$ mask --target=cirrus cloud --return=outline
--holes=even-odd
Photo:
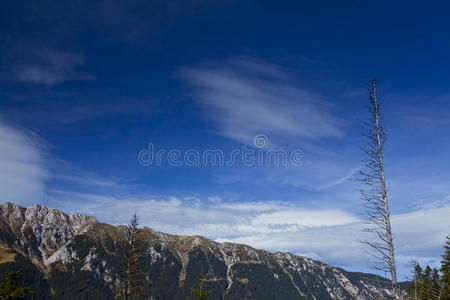
[[[82,80],[90,80],[95,79],[93,75],[77,70],[86,63],[83,54],[56,51],[51,49],[43,49],[34,49],[25,55],[15,67],[14,72],[17,80],[24,82],[49,86],[53,86],[65,81]]]
[[[182,68],[179,73],[182,79],[194,88],[195,93],[193,97],[204,109],[208,118],[215,124],[219,134],[250,145],[254,136],[262,132],[278,139],[299,139],[308,143],[324,138],[332,138],[341,137],[345,134],[342,129],[344,122],[333,113],[333,105],[325,100],[319,95],[298,87],[289,73],[279,66],[253,58],[240,56],[231,58],[217,63],[208,63],[195,67]]]
[[[42,145],[36,135],[19,130],[0,121],[0,192],[0,202],[12,201],[18,203],[30,203],[42,201],[45,191],[45,181],[48,176],[48,172],[44,166],[44,162],[42,150]]]

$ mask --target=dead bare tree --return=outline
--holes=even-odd
[[[415,261],[413,262],[414,266],[414,300],[418,300],[418,291],[417,286],[418,276],[417,267],[418,263]]]
[[[393,239],[385,178],[383,158],[383,153],[385,138],[385,133],[381,123],[381,117],[380,106],[377,96],[376,78],[369,80],[369,105],[367,106],[370,116],[368,122],[365,123],[365,129],[363,135],[368,140],[363,150],[368,157],[362,161],[365,168],[360,174],[360,181],[365,185],[361,192],[361,196],[365,203],[365,209],[367,217],[367,226],[364,231],[374,234],[375,239],[371,240],[362,240],[363,243],[369,246],[373,250],[371,253],[376,259],[376,268],[380,270],[389,272],[391,275],[393,295],[395,299],[402,299],[397,280]]]
[[[411,270],[411,272],[406,278],[410,283],[407,292],[409,297],[408,299],[414,300],[418,300],[418,284],[419,276],[421,271],[420,266],[417,261],[413,260],[414,261],[410,261],[407,265]]]

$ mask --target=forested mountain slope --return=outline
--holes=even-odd
[[[142,228],[143,251],[140,261],[144,275],[144,290],[146,298],[161,299],[185,299],[190,296],[190,289],[197,286],[202,270],[206,277],[205,287],[212,292],[208,299],[376,299],[381,297],[390,296],[389,285],[378,283],[375,275],[348,272],[308,258],[284,252],[271,252],[255,249],[247,245],[228,243],[218,243],[200,236],[178,236],[154,231],[149,228]],[[125,238],[123,226],[113,226],[98,222],[95,218],[79,214],[67,215],[58,210],[35,205],[26,208],[10,203],[0,204],[0,277],[12,269],[21,271],[22,280],[36,292],[29,297],[36,299],[113,299],[119,285],[118,274],[123,257],[121,247]]]

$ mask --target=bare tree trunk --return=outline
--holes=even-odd
[[[414,262],[414,278],[415,294],[415,300],[418,300],[417,287],[417,264],[418,263]]]
[[[441,300],[442,295],[444,287],[444,284],[442,284],[440,290],[438,298],[438,300]]]
[[[385,181],[383,159],[383,152],[381,138],[381,133],[379,117],[379,108],[377,96],[376,85],[376,79],[373,79],[372,84],[373,84],[374,104],[376,123],[377,144],[378,148],[379,163],[381,183],[383,201],[384,205],[384,219],[386,228],[387,244],[389,249],[390,271],[392,278],[393,289],[396,293],[398,289],[394,251],[392,234],[390,218]]]
[[[366,201],[366,212],[368,216],[368,224],[371,226],[365,230],[374,233],[379,241],[375,242],[366,240],[361,242],[369,245],[372,249],[376,250],[374,256],[377,258],[379,265],[378,269],[387,271],[391,274],[393,294],[396,299],[402,298],[398,285],[396,271],[393,239],[385,179],[385,175],[383,158],[384,132],[380,120],[380,109],[377,96],[376,79],[371,79],[369,89],[369,97],[370,103],[368,107],[370,118],[367,124],[367,131],[364,135],[369,139],[365,152],[369,158],[362,161],[368,170],[367,172],[361,171],[362,178],[361,181],[366,185],[366,189],[361,190],[362,197]]]

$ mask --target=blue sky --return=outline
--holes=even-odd
[[[70,212],[85,212],[112,224],[124,223],[135,210],[140,215],[142,223],[157,230],[180,234],[201,234],[218,241],[235,241],[270,250],[287,250],[353,270],[371,270],[367,257],[356,240],[362,227],[362,206],[352,174],[359,170],[362,151],[361,123],[366,117],[366,85],[369,78],[377,76],[388,137],[385,156],[401,277],[407,276],[406,264],[413,259],[436,265],[446,236],[450,230],[450,161],[447,154],[450,147],[450,75],[450,24],[447,14],[450,5],[443,1],[427,5],[423,2],[306,2],[200,1],[87,1],[66,3],[6,1],[0,15],[0,174],[1,202],[11,201],[25,205],[38,203]],[[239,160],[231,166],[172,166],[168,164],[144,166],[138,162],[138,153],[152,144],[155,149],[203,152],[208,149],[218,149],[227,155],[243,146],[258,150],[253,143],[254,135],[264,135],[269,141],[263,152],[274,149],[290,153],[298,148],[303,153],[301,166],[246,166]]]

